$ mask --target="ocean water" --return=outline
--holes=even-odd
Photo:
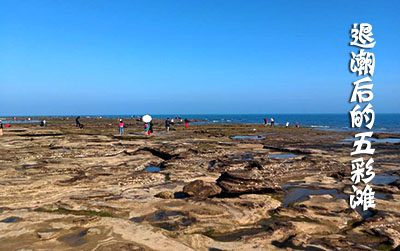
[[[214,115],[199,114],[193,115],[188,114],[186,115],[181,115],[182,119],[186,118],[190,119],[201,120],[205,122],[193,122],[196,124],[229,124],[233,123],[252,124],[263,124],[266,117],[270,123],[271,116],[275,121],[275,125],[285,125],[288,121],[292,127],[298,122],[301,127],[309,127],[322,130],[343,131],[362,131],[362,128],[351,128],[351,120],[348,114],[240,114],[230,115],[226,114]],[[376,114],[374,125],[371,131],[378,132],[393,132],[400,133],[400,114]],[[153,118],[172,118],[176,115],[154,115]]]
[[[352,129],[349,114],[185,114],[179,115],[169,114],[160,114],[156,115],[150,114],[155,119],[175,118],[177,116],[181,116],[182,119],[197,120],[203,120],[200,122],[191,122],[194,124],[229,124],[233,123],[248,124],[263,124],[266,117],[270,123],[271,116],[275,121],[275,125],[285,125],[288,121],[292,127],[298,122],[301,127],[309,127],[322,130],[343,131],[363,131],[360,128]],[[377,132],[389,132],[400,133],[400,113],[396,114],[381,114],[377,113],[372,131]],[[141,116],[139,115],[89,115],[88,117],[119,118],[133,118]],[[63,116],[72,119],[76,117],[74,114],[70,116]],[[81,115],[83,120],[87,115]]]

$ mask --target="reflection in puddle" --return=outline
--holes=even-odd
[[[394,182],[400,178],[398,177],[392,176],[381,174],[376,174],[374,178],[373,178],[371,182],[375,185],[387,185],[393,182]]]
[[[253,157],[239,157],[237,158],[232,158],[229,160],[234,161],[249,161],[253,160]]]
[[[377,213],[376,212],[371,210],[366,210],[364,211],[361,206],[356,207],[356,209],[358,213],[363,219],[364,220],[373,216]]]
[[[254,136],[250,136],[236,135],[238,136],[233,136],[232,139],[243,139],[258,140],[265,139],[265,137],[260,136],[256,135]]]
[[[0,221],[0,222],[5,223],[14,223],[19,222],[23,219],[19,217],[9,217],[7,218]]]
[[[154,226],[170,231],[176,231],[183,228],[187,227],[196,222],[196,218],[188,217],[188,215],[180,211],[158,211],[147,215],[138,217],[134,217],[129,220],[134,221],[132,222],[140,223],[144,221],[149,222]]]
[[[400,138],[388,138],[380,139],[372,138],[368,138],[368,141],[379,143],[391,143],[395,144],[396,143],[400,143]],[[355,138],[353,137],[349,137],[351,138],[347,138],[342,141],[342,144],[351,143],[358,139]]]
[[[296,157],[299,155],[293,154],[269,154],[269,158],[291,158]]]
[[[245,236],[249,236],[258,234],[264,232],[266,232],[270,229],[266,227],[255,227],[251,228],[244,228],[233,232],[225,233],[215,233],[212,231],[210,231],[203,234],[217,241],[225,242],[229,242],[238,240]]]
[[[151,222],[164,221],[169,219],[173,217],[179,216],[183,216],[186,215],[182,212],[178,211],[158,211],[147,215],[138,217],[134,217],[129,220],[139,223],[146,220],[147,221]]]
[[[70,246],[74,247],[82,245],[88,242],[84,239],[82,238],[87,234],[88,230],[86,229],[81,231],[76,234],[71,234],[63,236],[58,238],[58,240],[66,243]]]
[[[153,173],[160,172],[161,169],[158,167],[152,166],[150,165],[145,168],[145,172]]]
[[[293,203],[306,200],[307,196],[312,195],[327,195],[325,194],[331,195],[337,198],[338,192],[336,189],[314,189],[298,188],[294,188],[284,197],[283,206],[286,207]]]

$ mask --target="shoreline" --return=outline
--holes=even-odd
[[[54,117],[42,116],[44,117],[39,116],[35,117],[19,117],[17,118],[21,120],[13,121],[12,118],[7,117],[3,120],[3,124],[10,123],[8,124],[23,125],[34,125],[39,124],[41,120],[46,120],[48,125],[52,124],[54,121],[56,125],[61,121],[70,121],[71,123],[75,123],[75,117],[61,116]],[[300,128],[295,128],[295,126],[291,125],[287,128],[282,124],[275,124],[276,129],[277,128],[294,129],[298,129],[302,128],[323,131],[327,132],[353,134],[359,132],[368,131],[361,129],[353,129],[349,127],[343,128],[332,128],[328,126],[321,125],[308,125],[300,126]],[[204,120],[196,119],[190,119],[190,126],[238,126],[242,125],[251,126],[264,126],[270,129],[271,125],[266,126],[262,123],[236,123],[232,122],[220,123],[215,123]],[[400,131],[394,130],[396,131],[392,131],[386,129],[382,130],[375,128],[379,130],[374,130],[373,138],[379,139],[390,138],[400,138]],[[96,117],[81,117],[82,121],[86,120],[93,121],[102,121],[109,124],[115,124],[119,117],[112,118]],[[126,118],[120,117],[125,121],[131,122],[136,121],[133,123],[139,127],[141,126],[139,118],[135,117]],[[157,122],[158,125],[164,123],[164,119],[154,119],[153,121]],[[177,122],[174,126],[178,126],[183,124],[183,122]],[[29,122],[28,118],[32,119]]]

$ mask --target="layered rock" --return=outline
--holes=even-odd
[[[281,189],[269,179],[264,178],[258,171],[254,170],[249,171],[245,170],[243,171],[230,171],[222,173],[220,177],[217,180],[217,184],[222,188],[224,193],[233,194],[255,193],[264,192],[273,192]]]

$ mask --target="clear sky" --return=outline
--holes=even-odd
[[[126,1],[30,0],[1,1],[0,14],[0,115],[128,114],[259,113],[346,113],[353,107],[348,102],[352,89],[352,82],[359,78],[348,70],[351,51],[358,52],[358,48],[349,46],[351,24],[365,22],[372,24],[376,44],[372,51],[376,58],[373,105],[376,112],[400,112],[400,1],[336,1],[232,0]]]

